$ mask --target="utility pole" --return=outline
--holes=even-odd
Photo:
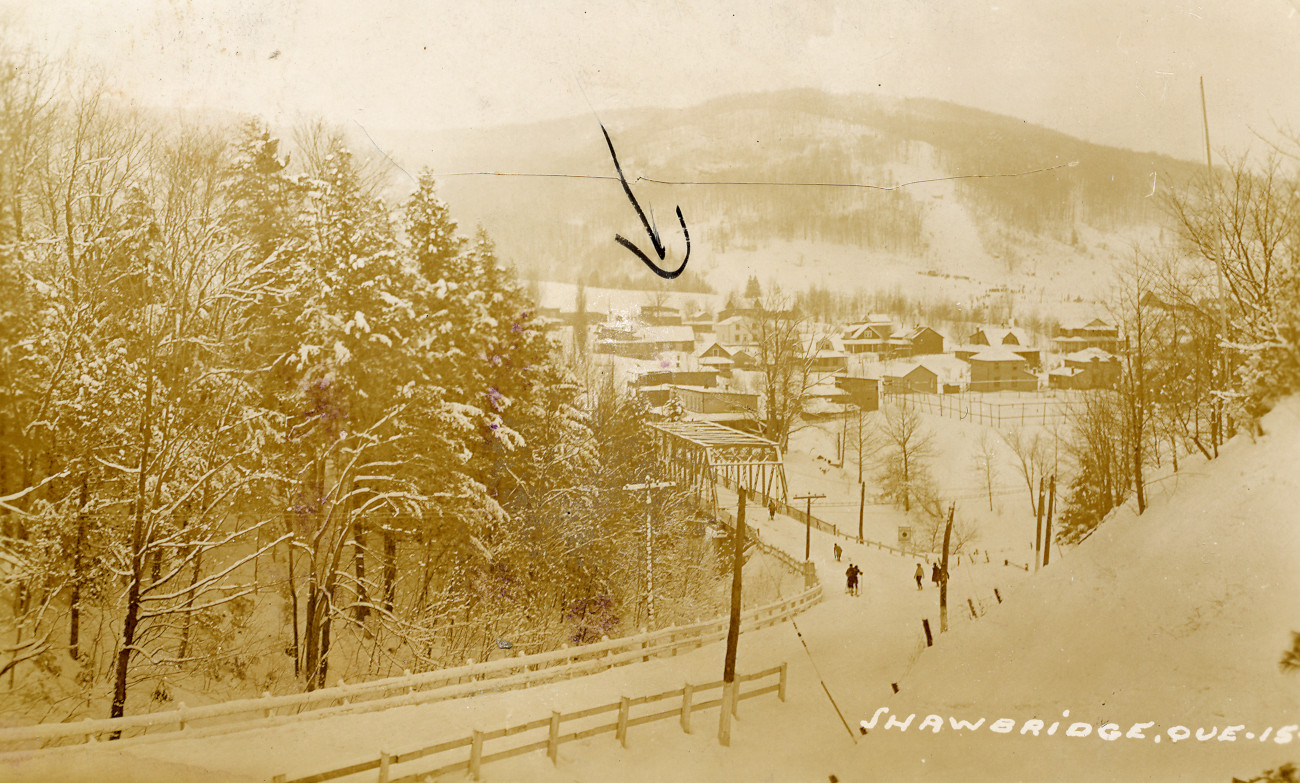
[[[1043,563],[1044,567],[1050,562],[1050,546],[1052,519],[1054,512],[1055,494],[1056,476],[1053,474],[1050,481],[1050,497],[1046,522],[1045,535],[1043,554]]]
[[[653,629],[655,611],[652,550],[652,515],[651,490],[676,486],[676,482],[651,482],[647,475],[645,483],[626,485],[622,488],[626,491],[633,491],[646,490],[645,553],[646,578],[647,598],[647,629]]]
[[[950,504],[944,535],[940,572],[940,632],[947,632],[947,594],[948,568],[950,537],[955,510],[955,503]]]
[[[731,717],[736,705],[735,678],[735,667],[738,643],[741,609],[743,556],[745,535],[746,491],[743,487],[739,491],[739,501],[735,534],[736,538],[734,549],[730,615],[724,661],[723,692],[719,728],[719,743],[724,746],[729,746]]]
[[[1035,546],[1034,567],[1037,572],[1041,561],[1043,522],[1043,517],[1045,498],[1045,486],[1046,476],[1040,476],[1039,489],[1036,514],[1037,518]]]
[[[811,522],[811,504],[812,500],[825,498],[825,494],[810,494],[808,495],[796,496],[792,499],[798,500],[803,499],[807,501],[806,512],[806,527],[805,550],[805,561],[810,560]]]
[[[865,503],[865,483],[860,482],[860,502],[859,515],[858,536],[857,540],[859,544],[863,543],[863,527]]]
[[[1227,372],[1227,353],[1226,342],[1228,338],[1227,303],[1224,287],[1225,274],[1222,244],[1216,241],[1215,257],[1219,300],[1220,330],[1220,381],[1226,384]],[[1213,198],[1214,173],[1212,163],[1207,111],[1203,76],[1200,76],[1200,89],[1205,139],[1207,171],[1207,193]],[[1212,436],[1211,440],[1214,451],[1214,457],[1218,457],[1219,442],[1223,435],[1223,398],[1220,394],[1215,401],[1213,408]]]

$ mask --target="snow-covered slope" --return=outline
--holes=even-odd
[[[984,563],[954,567],[950,600],[953,628],[920,656],[919,618],[936,619],[934,588],[914,589],[913,561],[844,541],[845,558],[865,567],[862,597],[842,593],[843,562],[832,562],[828,537],[814,532],[812,558],[827,590],[826,600],[795,621],[742,636],[739,672],[789,662],[788,701],[768,697],[745,702],[729,749],[715,743],[716,710],[702,711],[690,736],[670,720],[635,728],[626,749],[608,735],[564,745],[557,766],[539,752],[484,767],[488,781],[828,781],[1100,781],[1230,781],[1300,759],[1300,735],[1278,744],[1279,729],[1300,724],[1300,674],[1279,671],[1278,663],[1300,621],[1300,399],[1289,400],[1264,420],[1265,437],[1233,441],[1213,464],[1185,462],[1182,472],[1153,486],[1153,505],[1141,518],[1123,510],[1076,549],[1053,553],[1051,565],[1036,574]],[[234,780],[313,772],[405,748],[566,711],[718,677],[722,645],[709,645],[694,652],[532,689],[300,723],[210,738],[180,737],[153,742],[0,756],[0,780]],[[766,540],[802,557],[803,531],[791,518],[751,515]],[[888,708],[864,737],[848,732],[883,706]],[[968,596],[984,608],[978,622],[962,615]],[[1020,734],[1027,721],[1043,720],[1040,736]],[[975,730],[956,731],[950,721],[982,721]],[[885,728],[891,715],[908,722],[908,729]],[[998,586],[1003,604],[988,596]]]
[[[1300,673],[1280,671],[1278,663],[1300,621],[1300,402],[1291,398],[1265,419],[1266,436],[1254,444],[1239,437],[1215,463],[1191,466],[1163,483],[1145,516],[1124,510],[1086,541],[1008,595],[1003,610],[958,630],[920,660],[894,699],[880,705],[902,719],[917,714],[909,730],[887,729],[884,714],[862,744],[863,763],[885,779],[1040,780],[1225,780],[1251,777],[1282,762],[1300,760],[1300,736],[1278,745],[1280,728],[1300,723]],[[1127,734],[1135,723],[1153,723],[1139,730],[1146,738],[1101,739],[1097,730],[1110,722]],[[1026,720],[1061,723],[1053,737],[1021,735]],[[948,718],[987,721],[976,731],[956,732]],[[988,727],[1001,717],[1015,721],[1011,734],[993,733]],[[943,730],[917,729],[930,713],[944,718]],[[1076,721],[1091,725],[1086,737],[1064,736]],[[1192,737],[1175,743],[1179,725],[1191,729]]]

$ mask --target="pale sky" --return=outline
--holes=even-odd
[[[1093,141],[1199,159],[1204,155],[1198,81],[1204,75],[1214,151],[1264,147],[1252,134],[1275,135],[1278,126],[1300,129],[1300,0],[1236,0],[1214,4],[1184,0],[999,0],[990,3],[919,0],[736,2],[525,0],[358,2],[303,0],[236,0],[208,3],[164,0],[0,0],[0,15],[9,36],[52,54],[72,52],[78,63],[106,68],[111,84],[143,104],[237,109],[280,123],[312,115],[373,127],[433,129],[480,126],[606,111],[632,106],[684,106],[733,92],[794,87],[944,99],[1025,119]]]

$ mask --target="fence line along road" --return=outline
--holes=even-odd
[[[982,392],[969,393],[933,394],[928,392],[910,391],[901,393],[883,393],[886,403],[905,404],[924,412],[979,424],[987,424],[995,427],[1058,423],[1066,420],[1075,401],[1070,394],[1062,392],[1024,392],[1015,400],[998,399],[992,401],[973,396]]]
[[[378,757],[304,777],[290,779],[282,774],[273,777],[273,783],[319,783],[376,769],[379,783],[416,783],[454,772],[468,772],[475,781],[481,779],[482,764],[545,749],[552,763],[558,763],[558,748],[561,744],[613,732],[619,742],[626,748],[628,728],[672,718],[678,719],[684,732],[691,733],[691,717],[694,712],[721,706],[722,697],[696,702],[695,696],[722,688],[723,682],[719,680],[701,685],[686,684],[683,688],[635,698],[623,697],[618,701],[570,713],[552,712],[551,716],[492,731],[474,730],[470,735],[397,753],[380,752]],[[787,663],[753,674],[737,676],[737,701],[775,692],[783,703],[786,697]],[[428,770],[396,778],[392,777],[393,767],[439,754],[456,751],[469,747],[468,757]],[[486,743],[546,729],[546,738],[488,753],[483,750]],[[617,712],[616,720],[561,734],[562,724],[607,714]],[[679,704],[667,709],[634,717],[631,709],[668,700],[680,700]],[[743,684],[774,676],[778,681],[744,692]]]
[[[355,684],[344,684],[305,693],[246,699],[199,707],[187,708],[109,719],[86,719],[81,721],[0,729],[0,748],[7,750],[98,741],[99,736],[120,731],[142,741],[149,731],[168,733],[153,735],[162,738],[181,730],[188,736],[199,736],[289,722],[308,712],[312,717],[361,712],[442,700],[495,690],[506,690],[603,671],[618,665],[648,660],[653,656],[675,655],[725,638],[729,618],[723,617],[684,626],[674,626],[629,637],[552,651]],[[782,622],[820,602],[823,593],[818,583],[797,596],[743,612],[741,631],[755,630]]]
[[[814,530],[856,542],[856,535],[843,532],[836,525],[808,513],[804,510],[751,489],[751,493],[760,499],[764,510],[770,504],[775,505],[778,513],[791,518],[802,524],[810,524]],[[925,553],[916,550],[906,550],[880,542],[864,538],[861,544],[906,557],[914,557]],[[718,514],[730,526],[734,528],[734,515],[727,509],[719,509]],[[738,491],[735,482],[724,476],[718,475],[718,482],[728,489]],[[768,552],[781,550],[769,545],[762,544]],[[793,564],[799,562],[787,555],[784,559]]]

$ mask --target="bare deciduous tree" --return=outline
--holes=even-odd
[[[989,507],[990,512],[994,510],[993,499],[993,490],[998,474],[997,451],[995,443],[991,437],[988,429],[981,429],[974,458],[974,466],[987,492]]]
[[[887,447],[884,457],[883,487],[887,495],[907,511],[911,510],[914,500],[926,494],[926,488],[930,486],[929,464],[935,455],[933,436],[925,427],[921,414],[908,403],[905,395],[900,395],[883,408],[880,430]]]

